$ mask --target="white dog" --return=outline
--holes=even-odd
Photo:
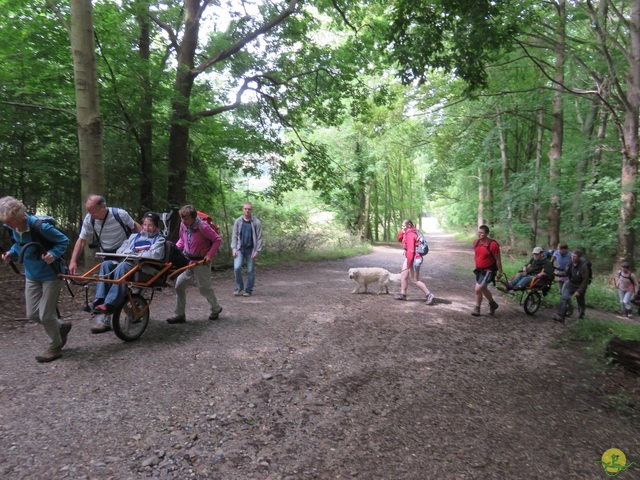
[[[384,268],[374,267],[368,268],[353,268],[349,269],[349,278],[356,281],[358,284],[354,290],[350,293],[357,293],[363,285],[365,290],[361,293],[366,293],[369,284],[378,284],[378,294],[383,293],[383,289],[387,294],[389,293],[388,286],[390,282],[400,283],[400,274],[393,274]]]

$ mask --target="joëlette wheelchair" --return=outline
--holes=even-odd
[[[97,253],[103,260],[82,275],[60,275],[63,279],[85,287],[85,305],[89,303],[88,286],[95,282],[103,282],[127,286],[125,300],[110,313],[106,314],[111,316],[111,326],[115,334],[123,341],[135,341],[144,333],[148,325],[150,316],[150,306],[156,291],[160,291],[167,286],[169,281],[183,272],[198,265],[203,264],[203,260],[191,262],[184,266],[175,265],[170,261],[160,261],[143,258],[130,254],[115,254]],[[109,260],[128,261],[134,264],[133,268],[119,278],[104,278],[99,275],[102,262]]]
[[[507,289],[508,282],[515,278],[515,274],[510,280],[503,271],[500,277],[496,278],[496,281],[501,284],[496,287],[501,291],[509,293],[519,294],[519,305],[523,306],[525,313],[529,315],[534,315],[540,309],[542,302],[542,297],[548,294],[556,278],[541,277],[543,278],[533,278],[527,286]]]

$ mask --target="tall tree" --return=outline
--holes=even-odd
[[[62,13],[52,2],[48,0],[49,4],[56,13],[68,32],[71,44],[74,72],[74,79],[76,98],[76,111],[78,130],[79,159],[81,203],[92,193],[105,194],[105,182],[103,158],[103,127],[99,104],[97,66],[95,50],[92,1],[88,0],[70,0],[70,25]]]
[[[562,156],[564,135],[563,133],[564,127],[563,93],[565,64],[566,15],[565,0],[556,0],[555,5],[557,12],[557,21],[555,45],[554,86],[555,90],[552,115],[553,121],[551,145],[548,154],[550,163],[549,167],[550,183],[553,189],[548,212],[548,244],[554,246],[559,242],[560,222],[560,196],[558,192],[558,182],[559,172],[558,163]]]

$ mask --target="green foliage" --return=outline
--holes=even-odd
[[[511,45],[511,40],[523,23],[525,11],[518,2],[495,2],[484,0],[448,1],[423,1],[395,0],[392,4],[389,27],[386,33],[389,43],[393,44],[390,62],[395,61],[399,64],[401,79],[407,84],[415,80],[424,81],[427,69],[442,69],[448,73],[452,73],[468,82],[470,90],[474,90],[487,85],[486,64]]]

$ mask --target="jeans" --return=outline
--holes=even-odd
[[[619,290],[619,292],[620,302],[624,310],[630,310],[632,309],[631,300],[634,294],[633,290],[629,291],[625,291]]]
[[[115,307],[120,305],[124,302],[127,288],[125,284],[118,285],[118,284],[103,282],[98,282],[96,289],[96,299],[102,299],[104,304]],[[121,278],[135,266],[131,263],[125,262],[118,264],[114,262],[103,262],[100,269],[100,276],[104,278],[115,279]],[[113,265],[108,265],[110,263]]]
[[[242,273],[242,265],[244,260],[246,259],[247,278],[246,289],[247,293],[251,293],[254,287],[255,281],[255,259],[251,257],[252,250],[245,250],[239,249],[235,258],[234,259],[234,272],[236,283],[236,287],[238,291],[242,291],[244,288],[244,281]]]
[[[572,282],[565,282],[562,292],[561,299],[558,304],[556,311],[557,315],[563,318],[566,316],[568,311],[571,306],[571,302],[574,293],[578,290],[579,286],[571,283]],[[585,314],[586,306],[585,298],[586,292],[585,294],[575,297],[578,305],[578,318],[583,318]]]
[[[525,274],[523,273],[518,273],[513,280],[509,282],[509,285],[514,288],[518,287],[519,288],[527,288],[534,276],[532,275]]]

